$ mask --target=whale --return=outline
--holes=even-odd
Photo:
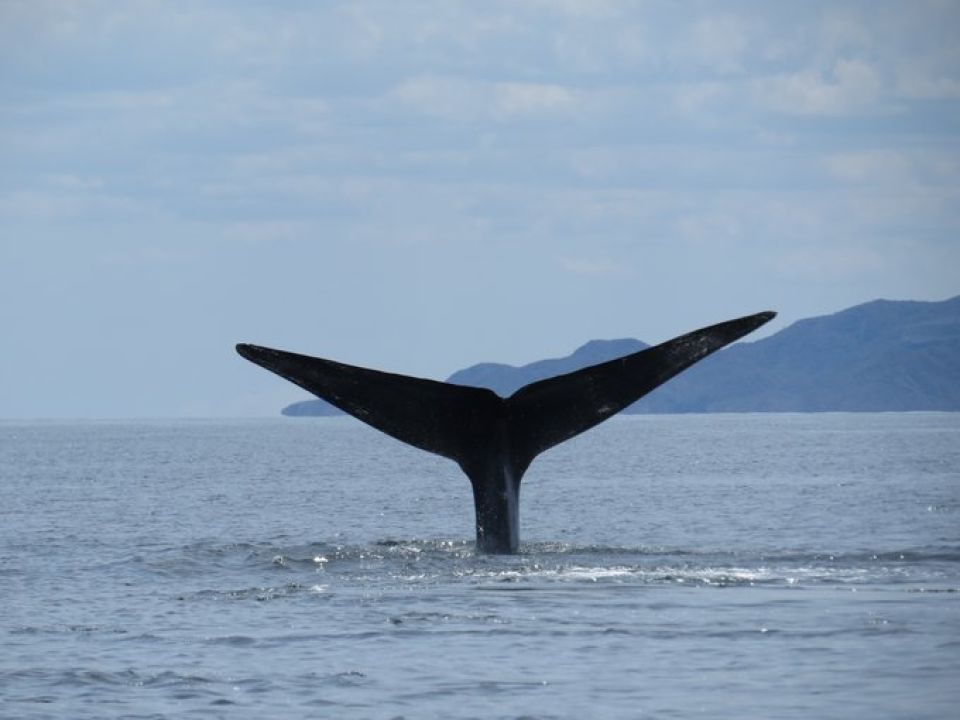
[[[235,349],[244,358],[297,385],[361,421],[404,443],[455,461],[471,482],[475,508],[477,552],[489,554],[512,554],[519,551],[519,498],[522,477],[537,456],[554,446],[580,434],[605,421],[695,363],[762,326],[776,315],[766,311],[701,328],[648,348],[612,360],[528,384],[504,399],[490,390],[391,373],[247,343],[238,344]]]

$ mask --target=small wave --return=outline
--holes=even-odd
[[[209,637],[204,639],[204,643],[210,645],[223,645],[231,647],[249,647],[257,644],[257,639],[249,636],[239,635],[230,635],[226,636]]]
[[[863,548],[855,550],[829,552],[819,551],[785,551],[764,553],[761,557],[768,561],[792,562],[814,564],[831,563],[853,565],[865,565],[878,562],[916,564],[932,562],[960,563],[960,548],[953,546],[924,546],[917,548],[887,549],[869,549]]]
[[[357,670],[338,672],[328,676],[329,680],[334,684],[341,687],[354,687],[362,685],[367,682],[367,677],[365,673]]]
[[[391,615],[388,621],[394,625],[438,625],[462,623],[475,624],[488,624],[497,625],[508,624],[510,621],[500,615],[487,613],[424,612],[411,611],[406,613]]]
[[[126,635],[129,630],[119,627],[104,627],[96,625],[78,624],[76,625],[34,626],[21,625],[11,629],[10,633],[14,635],[50,635],[95,634]]]
[[[327,589],[315,584],[310,585],[306,584],[293,582],[278,586],[257,586],[246,588],[226,590],[210,589],[199,590],[192,593],[178,595],[177,599],[181,601],[214,600],[229,600],[242,601],[251,600],[263,602],[298,596],[306,593],[319,594]]]
[[[112,671],[81,669],[54,670],[45,668],[28,668],[0,673],[0,678],[8,682],[23,681],[59,687],[112,686],[143,687],[162,688],[181,685],[198,686],[216,683],[216,679],[200,675],[179,673],[172,671],[164,671],[157,673],[141,673],[131,669]]]

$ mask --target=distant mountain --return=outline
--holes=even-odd
[[[624,411],[630,413],[960,410],[960,296],[941,302],[925,302],[877,300],[830,315],[802,320],[771,336],[755,342],[740,342],[703,360]],[[565,358],[543,360],[520,367],[485,362],[454,373],[447,382],[489,388],[505,397],[528,383],[625,355],[648,346],[637,340],[590,341]],[[286,415],[316,415],[339,414],[338,410],[317,399],[293,404],[282,411]]]
[[[307,417],[334,416],[343,415],[344,413],[334,406],[320,399],[311,399],[293,403],[285,407],[281,411],[282,415],[296,417]]]
[[[581,346],[570,355],[563,358],[541,360],[519,367],[495,363],[481,363],[456,372],[448,378],[447,382],[454,384],[489,388],[502,397],[507,397],[527,384],[627,355],[649,347],[646,343],[633,339],[619,339],[617,340],[592,340]]]
[[[740,343],[703,361],[634,405],[634,412],[711,412],[770,411],[792,412],[853,411],[960,410],[960,296],[943,302],[874,301],[831,315],[802,320],[767,338],[751,343]]]

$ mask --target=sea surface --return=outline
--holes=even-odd
[[[470,485],[453,462],[413,450],[348,418],[230,421],[0,422],[0,717],[17,718],[946,718],[960,715],[960,414],[885,414],[621,416],[537,458],[523,482],[519,556],[483,556],[475,553]]]

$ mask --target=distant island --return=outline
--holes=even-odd
[[[708,358],[624,410],[625,414],[657,413],[887,411],[960,410],[960,296],[941,302],[876,300],[829,315],[801,320],[773,335],[757,341],[738,343]],[[504,397],[531,382],[609,360],[649,346],[636,339],[591,340],[566,357],[542,360],[519,367],[486,362],[455,372],[446,382],[488,388]],[[287,416],[322,416],[343,414],[319,398],[293,403],[281,411]]]

